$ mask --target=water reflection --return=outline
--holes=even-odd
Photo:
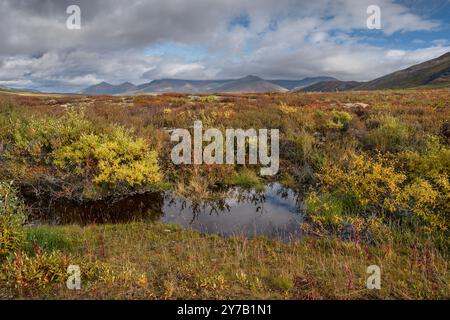
[[[246,191],[236,188],[230,190],[214,201],[198,202],[173,196],[169,193],[156,193],[140,195],[118,200],[112,203],[101,201],[80,204],[74,203],[56,203],[46,207],[39,205],[33,219],[58,224],[76,223],[84,225],[94,223],[117,223],[137,220],[152,221],[160,221],[179,225],[206,233],[212,233],[227,236],[241,235],[247,237],[265,235],[271,238],[294,239],[301,236],[299,225],[302,220],[302,205],[297,196],[292,190],[284,188],[280,184],[275,183],[266,186],[264,192]]]
[[[263,234],[269,237],[286,239],[297,238],[301,235],[299,225],[302,220],[302,208],[297,196],[293,191],[282,188],[279,184],[273,184],[266,187],[263,192],[249,191],[243,191],[239,189],[231,189],[226,198],[221,202],[197,204],[189,200],[173,199],[164,202],[162,221],[177,224],[187,228],[191,228],[202,232],[219,234],[223,236],[241,235],[251,237]]]

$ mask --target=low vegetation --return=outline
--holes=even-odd
[[[220,95],[208,96],[171,95],[128,97],[82,97],[7,95],[0,97],[0,246],[2,297],[109,298],[289,298],[297,299],[347,298],[449,298],[448,259],[450,216],[450,91],[446,89],[370,92]],[[301,194],[306,207],[306,220],[300,227],[306,235],[302,240],[288,243],[264,239],[223,238],[203,235],[164,224],[136,223],[98,226],[23,226],[28,208],[22,199],[78,201],[119,198],[152,190],[170,189],[184,196],[201,201],[217,196],[218,191],[234,186],[261,189],[266,183],[277,181]],[[259,176],[258,165],[195,165],[175,166],[170,159],[170,129],[191,128],[195,120],[201,120],[204,128],[280,128],[280,171],[271,178]],[[69,264],[83,265],[85,283],[82,290],[73,292],[65,288],[66,269]],[[373,264],[381,265],[384,282],[380,291],[365,289],[366,267]]]

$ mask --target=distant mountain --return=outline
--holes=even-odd
[[[229,82],[231,80],[193,80],[171,79],[162,79],[158,80],[155,80],[145,84],[140,85],[136,87],[135,94],[140,93],[162,93],[166,92],[189,93],[205,93],[210,92],[214,90],[225,83]]]
[[[4,86],[0,86],[0,90],[6,91],[17,92],[37,93],[41,93],[41,91],[33,89],[29,89],[23,88],[25,89],[12,88]]]
[[[245,93],[246,92],[285,92],[289,91],[288,89],[253,75],[251,75],[235,80],[230,81],[214,89],[215,92]]]
[[[248,76],[239,79],[205,80],[163,79],[153,81],[136,86],[128,82],[116,85],[103,82],[85,89],[81,93],[89,95],[113,95],[117,94],[128,95],[151,93],[165,93],[169,92],[178,93],[244,93],[302,91],[315,91],[328,92],[354,90],[394,89],[420,87],[450,87],[450,52],[438,58],[412,66],[368,82],[341,81],[331,77],[312,77],[299,80],[266,80],[256,76]]]
[[[105,82],[104,82],[99,83],[99,84],[91,86],[81,91],[82,94],[95,95],[107,95],[122,94],[136,89],[136,86],[129,82],[125,82],[121,84],[117,85],[113,85],[109,83]]]
[[[356,90],[392,89],[410,88],[422,86],[450,86],[450,52],[449,52],[437,58],[427,61],[393,73],[387,75],[365,83],[353,89]]]
[[[310,78],[305,78],[301,80],[267,80],[267,81],[285,88],[289,90],[294,90],[299,89],[324,81],[331,81],[338,80],[332,77],[308,77]]]
[[[361,85],[362,83],[363,82],[349,81],[345,81],[335,80],[333,81],[324,81],[316,83],[310,86],[295,90],[293,91],[314,92],[330,92],[343,91],[350,90]]]

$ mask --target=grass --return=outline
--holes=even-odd
[[[30,285],[22,288],[15,283],[1,284],[0,296],[64,299],[226,299],[444,299],[449,297],[448,274],[448,261],[425,240],[414,239],[414,235],[394,232],[383,232],[382,240],[373,247],[357,241],[350,242],[331,237],[316,238],[308,237],[293,243],[272,241],[262,237],[250,240],[239,238],[224,239],[213,235],[207,236],[196,232],[183,230],[175,226],[156,223],[131,223],[123,224],[81,227],[72,225],[56,227],[36,226],[28,229],[28,239],[36,239],[44,246],[47,255],[54,251],[72,255],[71,264],[80,264],[84,261],[96,261],[102,264],[103,274],[93,280],[82,279],[82,289],[78,291],[67,290],[64,280],[47,283],[38,287]],[[375,264],[381,267],[381,290],[366,289],[367,267]]]

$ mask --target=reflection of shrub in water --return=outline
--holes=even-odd
[[[78,202],[74,201],[59,201],[51,203],[41,203],[38,208],[36,213],[33,218],[39,220],[50,221],[56,223],[79,223],[83,225],[94,223],[116,223],[143,220],[148,220],[155,221],[159,219],[162,213],[162,207],[164,202],[163,193],[157,192],[151,192],[122,198],[118,199],[114,198],[103,200]]]

